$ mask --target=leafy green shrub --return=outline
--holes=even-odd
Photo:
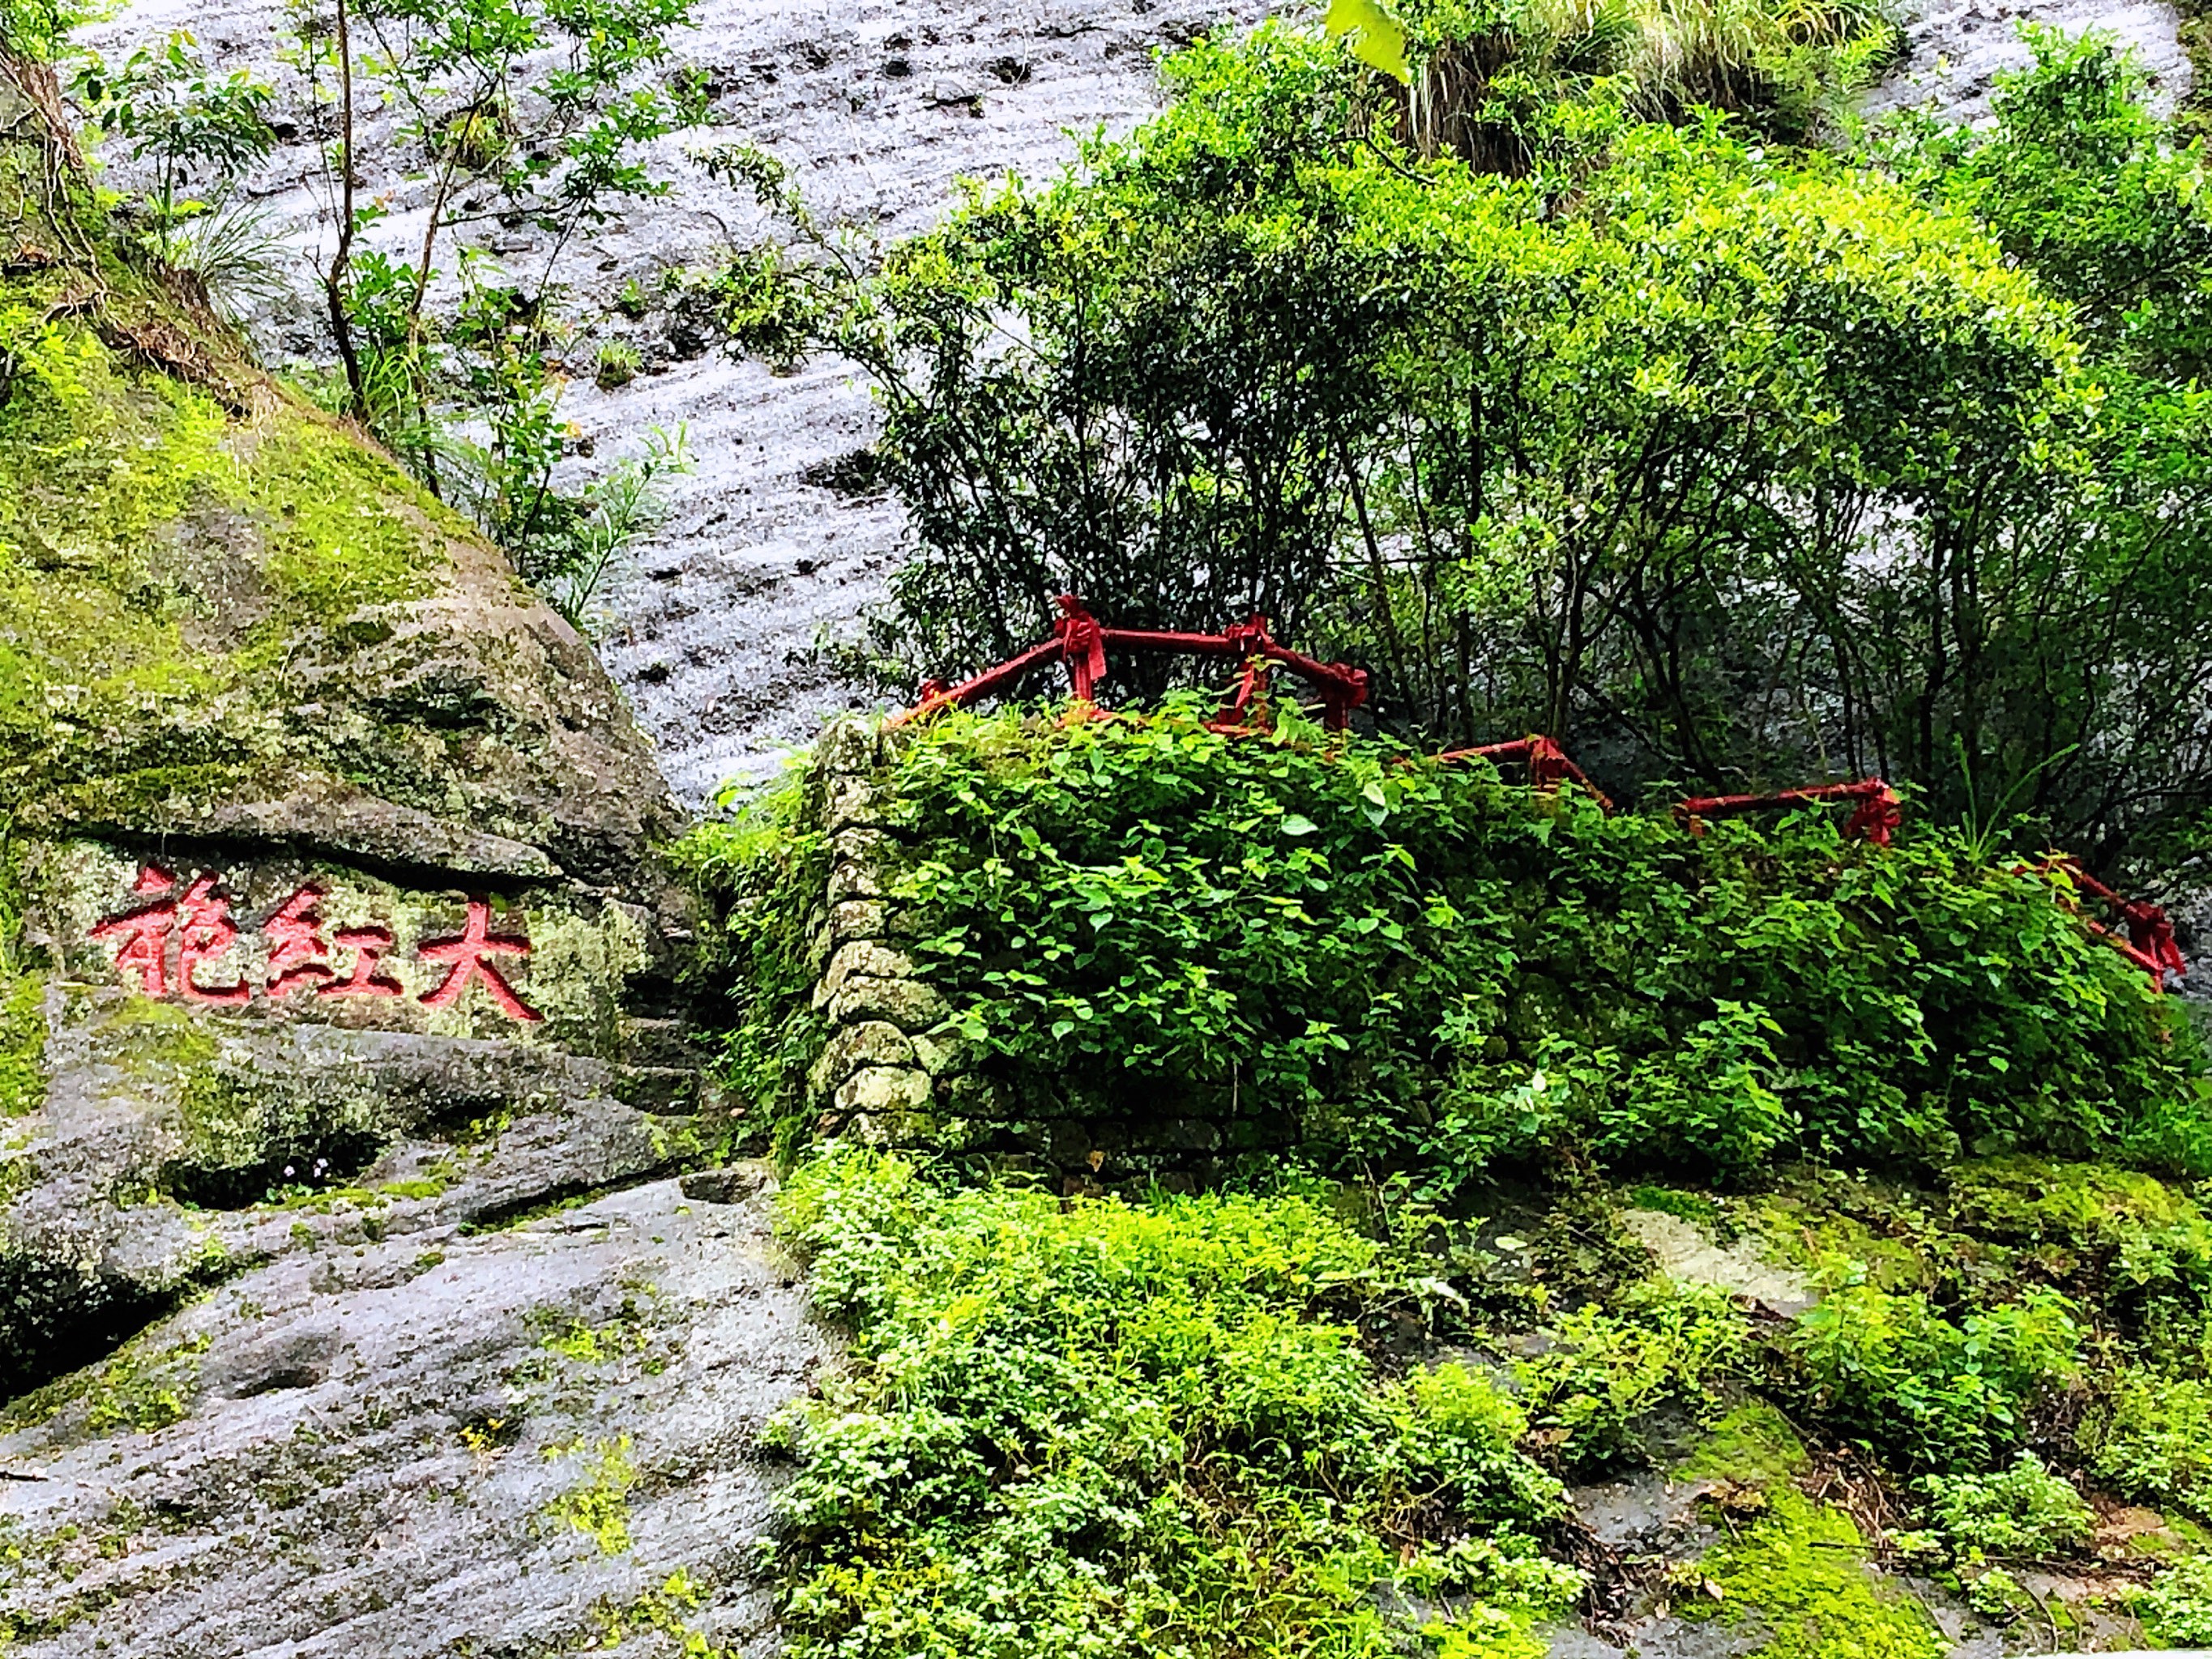
[[[1986,1619],[2008,1622],[2034,1605],[2021,1584],[2013,1575],[2001,1568],[1989,1568],[1965,1583],[1965,1595],[1968,1605]]]
[[[2049,1556],[2068,1553],[2088,1538],[2094,1516],[2069,1483],[2050,1472],[2036,1455],[2023,1450],[2010,1468],[1991,1474],[1934,1475],[1923,1480],[1919,1487],[1928,1498],[1934,1528],[1955,1560]]]
[[[97,7],[85,8],[55,3],[55,0],[0,0],[0,50],[31,63],[45,63],[59,58],[67,50],[69,33],[76,27],[100,14]]]
[[[686,426],[680,422],[672,431],[657,425],[649,427],[638,453],[617,461],[604,476],[578,493],[534,508],[536,530],[528,539],[507,538],[517,568],[574,627],[588,633],[594,628],[593,607],[604,583],[620,559],[663,520],[668,484],[673,477],[690,473],[694,466]]]
[[[1524,165],[1531,157],[1511,122],[1521,106],[1572,96],[1597,77],[1617,76],[1631,107],[1655,120],[1685,120],[1706,107],[1729,111],[1770,134],[1801,137],[1814,118],[1840,107],[1848,94],[1874,79],[1898,47],[1896,25],[1875,5],[1776,4],[1771,0],[1633,0],[1596,7],[1568,0],[1510,0],[1504,5],[1463,0],[1402,0],[1389,12],[1405,25],[1397,71],[1410,78],[1413,137],[1425,154],[1449,147],[1474,164]]]
[[[2212,1383],[2202,1375],[2176,1375],[2166,1370],[2130,1365],[2122,1367],[2115,1376],[2109,1413],[2084,1425],[2082,1441],[2095,1474],[2118,1492],[2135,1498],[2181,1504],[2200,1515],[2212,1517]]]
[[[1508,1528],[1526,1526],[1554,1512],[1559,1500],[1559,1485],[1519,1451],[1530,1427],[1528,1408],[1486,1376],[1455,1362],[1414,1372],[1407,1380],[1395,1423],[1409,1486],[1456,1516]]]
[[[2033,1291],[2019,1303],[1969,1314],[1956,1324],[1942,1316],[1925,1296],[1853,1285],[1832,1290],[1785,1338],[1785,1350],[1803,1369],[1810,1408],[1833,1428],[1911,1467],[1948,1471],[1986,1469],[2025,1437],[2037,1401],[2076,1376],[2081,1334],[2067,1301],[2050,1291]]]
[[[101,132],[126,144],[131,160],[149,164],[151,188],[146,205],[157,236],[200,213],[211,204],[187,197],[189,189],[204,186],[219,204],[249,169],[267,157],[276,140],[267,119],[275,89],[245,66],[218,75],[210,68],[191,33],[177,29],[156,46],[138,48],[120,68],[111,69],[97,51],[88,51],[72,75],[71,89]]]
[[[1237,740],[1206,730],[1199,707],[1176,700],[1162,714],[1087,722],[955,714],[900,738],[886,793],[922,932],[915,949],[1003,1082],[1036,1108],[1146,1115],[1290,1114],[1315,1143],[1425,1167],[1445,1189],[1487,1164],[1580,1144],[1611,1164],[1741,1175],[1797,1153],[1863,1161],[1949,1161],[1962,1150],[2120,1148],[2132,1158],[2212,1168],[2212,1087],[2197,1038],[2142,975],[2057,905],[2043,878],[1973,864],[1948,836],[1923,832],[1888,850],[1844,842],[1829,817],[1717,824],[1696,838],[1662,818],[1601,813],[1586,797],[1504,786],[1486,765],[1439,766],[1383,739],[1328,741],[1288,715],[1273,740]]]
[[[2037,70],[2003,92],[1996,133],[1960,128],[1867,168],[1773,143],[1706,112],[1679,131],[1637,119],[1653,105],[1757,106],[1780,18],[1805,54],[1888,35],[1873,4],[1442,3],[1420,21],[1435,53],[1400,108],[1416,137],[1456,108],[1437,160],[1401,149],[1366,77],[1337,45],[1278,24],[1200,41],[1165,65],[1172,106],[1127,138],[1094,141],[1067,176],[974,189],[938,228],[872,262],[807,215],[758,155],[727,162],[810,246],[739,253],[716,285],[732,343],[775,362],[817,349],[862,362],[886,394],[883,467],[906,507],[915,544],[859,665],[911,684],[999,661],[1041,635],[1067,591],[1123,627],[1212,628],[1259,609],[1303,645],[1374,669],[1378,718],[1445,744],[1542,730],[1605,761],[1618,791],[1669,776],[1773,781],[1883,769],[1950,818],[2005,799],[2113,864],[2212,803],[2212,667],[2209,415],[2198,397],[2209,261],[2195,157],[2154,118],[2107,41],[2073,52],[2044,41]],[[1541,76],[1545,35],[1589,48],[1590,79]],[[1716,1109],[1761,1112],[1754,1071]]]
[[[2149,1589],[2132,1598],[2131,1608],[2161,1646],[2212,1644],[2212,1555],[2198,1555],[2182,1561]]]
[[[826,1037],[826,1026],[810,1002],[815,973],[810,957],[809,926],[831,867],[826,837],[801,825],[806,805],[799,775],[792,773],[750,795],[726,797],[732,815],[696,823],[670,851],[671,863],[699,890],[708,913],[686,966],[690,989],[707,1006],[706,1020],[722,1030],[724,1079],[740,1103],[751,1107],[762,1119],[796,1132],[801,1082]]]
[[[1185,1651],[1394,1651],[1372,1591],[1385,1581],[1462,1590],[1482,1601],[1455,1620],[1465,1654],[1519,1652],[1504,1641],[1578,1592],[1578,1576],[1539,1559],[1526,1534],[1561,1513],[1559,1484],[1514,1449],[1527,1420],[1516,1403],[1474,1371],[1450,1365],[1395,1383],[1380,1379],[1343,1322],[1389,1292],[1390,1272],[1377,1247],[1298,1195],[1073,1202],[1011,1187],[945,1187],[898,1160],[838,1148],[798,1168],[779,1200],[786,1233],[811,1259],[818,1305],[852,1329],[850,1359],[791,1425],[805,1466],[782,1496],[787,1634],[797,1656],[1095,1656]]]
[[[1998,77],[1990,123],[1944,124],[1925,110],[1902,113],[1878,137],[1883,160],[1910,182],[1982,222],[2010,257],[2077,307],[2079,325],[2095,343],[2154,382],[2201,374],[2207,364],[2204,220],[2198,203],[2202,162],[2153,110],[2145,64],[2102,29],[2070,34],[2033,24],[2024,33],[2034,57],[2029,67]]]
[[[1702,1416],[1718,1405],[1717,1384],[1744,1369],[1747,1322],[1724,1291],[1653,1284],[1634,1288],[1617,1312],[1587,1307],[1559,1321],[1552,1348],[1515,1368],[1530,1418],[1570,1471],[1591,1473],[1639,1449],[1638,1432],[1647,1417],[1664,1405],[1686,1405]]]

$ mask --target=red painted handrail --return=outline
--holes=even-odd
[[[1887,847],[1902,822],[1902,803],[1889,785],[1880,777],[1869,777],[1855,782],[1811,786],[1765,794],[1741,794],[1686,799],[1674,808],[1674,817],[1694,835],[1702,833],[1702,820],[1756,811],[1844,800],[1859,803],[1844,827],[1846,836],[1866,839],[1877,846]]]
[[[1012,686],[1032,670],[1056,661],[1067,665],[1075,700],[1094,704],[1096,683],[1105,675],[1109,649],[1153,654],[1188,654],[1241,660],[1246,667],[1237,690],[1224,705],[1220,724],[1248,711],[1265,690],[1267,667],[1279,665],[1315,685],[1322,698],[1324,724],[1331,730],[1345,730],[1352,711],[1367,702],[1371,688],[1367,671],[1340,663],[1323,663],[1275,641],[1264,618],[1256,616],[1214,635],[1103,626],[1074,595],[1060,595],[1057,601],[1064,615],[1054,623],[1053,637],[966,681],[950,686],[936,680],[924,681],[917,704],[890,717],[892,726],[925,718],[945,707],[962,707]]]
[[[2172,922],[2163,908],[2147,901],[2129,899],[2095,878],[2071,854],[2051,853],[2029,867],[2039,873],[2063,875],[2076,890],[2108,904],[2124,926],[2129,937],[2124,940],[2094,918],[2082,916],[2085,924],[2150,975],[2154,984],[2163,990],[2167,975],[2185,975],[2189,967],[2179,950]],[[2062,898],[2078,915],[2080,907]]]
[[[1554,789],[1563,779],[1571,779],[1591,794],[1607,813],[1613,811],[1613,801],[1601,791],[1551,737],[1533,733],[1524,738],[1440,753],[1436,760],[1448,763],[1471,758],[1483,758],[1495,764],[1519,763],[1527,765],[1532,787],[1541,789]]]
[[[1103,626],[1075,595],[1063,594],[1052,637],[957,685],[926,680],[916,704],[890,717],[892,727],[925,719],[946,707],[963,707],[1017,685],[1029,672],[1056,662],[1067,665],[1074,699],[1085,708],[1094,706],[1097,684],[1106,674],[1108,651],[1221,658],[1243,662],[1244,670],[1212,726],[1217,731],[1249,735],[1252,713],[1264,702],[1269,670],[1279,665],[1317,688],[1328,729],[1346,730],[1351,712],[1368,702],[1372,686],[1367,671],[1341,663],[1324,663],[1280,645],[1258,615],[1213,635]],[[1902,802],[1885,780],[1874,775],[1853,782],[1815,785],[1768,793],[1693,797],[1677,803],[1673,815],[1692,835],[1702,834],[1705,820],[1759,811],[1846,801],[1856,804],[1844,828],[1845,836],[1887,848],[1902,823]],[[2065,875],[2075,889],[2112,906],[2128,930],[2125,941],[2091,917],[2084,923],[2146,970],[2162,991],[2166,975],[2187,973],[2170,921],[2160,906],[2125,898],[2092,876],[2070,855],[2051,854],[2033,868]],[[1527,767],[1532,787],[1549,790],[1571,780],[1610,813],[1613,805],[1549,735],[1531,734],[1520,739],[1441,753],[1435,759],[1446,764],[1475,758]]]

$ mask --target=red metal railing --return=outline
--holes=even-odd
[[[2163,908],[2149,902],[2129,899],[2090,874],[2072,854],[2050,854],[2031,867],[2041,873],[2063,875],[2075,890],[2107,904],[2125,927],[2129,937],[2124,941],[2112,930],[2090,916],[2081,916],[2086,925],[2150,974],[2154,983],[2164,989],[2166,975],[2186,975],[2188,964],[2179,951],[2172,924]],[[2080,906],[2062,896],[2061,902],[2079,915]]]
[[[890,717],[894,726],[1011,690],[1032,672],[1054,663],[1066,664],[1076,702],[1094,706],[1096,684],[1106,673],[1109,650],[1227,659],[1244,665],[1212,726],[1218,732],[1252,733],[1252,716],[1262,707],[1272,668],[1285,668],[1319,690],[1328,730],[1346,730],[1351,712],[1370,700],[1370,683],[1367,671],[1341,663],[1324,663],[1280,645],[1259,616],[1215,634],[1112,628],[1100,624],[1076,595],[1061,595],[1052,637],[957,685],[925,680],[916,704]],[[1688,798],[1673,808],[1674,817],[1693,835],[1702,834],[1705,820],[1760,811],[1842,802],[1854,803],[1844,835],[1887,848],[1902,823],[1902,802],[1885,780],[1872,776],[1852,782],[1810,786],[1769,793]],[[2144,969],[2162,990],[2167,975],[2187,972],[2169,921],[2160,906],[2127,899],[2093,877],[2071,855],[2052,854],[2034,868],[2066,875],[2075,889],[2111,906],[2128,930],[2125,941],[2093,918],[2082,916],[2085,924]],[[1435,758],[1447,763],[1475,758],[1527,767],[1531,787],[1550,791],[1571,780],[1610,813],[1613,805],[1549,735],[1534,734],[1513,741],[1443,752]]]
[[[1526,765],[1532,788],[1555,789],[1562,780],[1571,780],[1590,794],[1608,814],[1613,810],[1611,799],[1597,787],[1553,739],[1543,734],[1532,734],[1522,739],[1440,753],[1435,758],[1441,763],[1453,763],[1472,758],[1483,758],[1497,765],[1513,763]]]
[[[1887,847],[1902,822],[1902,803],[1887,783],[1876,776],[1849,783],[1812,786],[1762,795],[1743,794],[1686,799],[1674,808],[1674,817],[1693,834],[1702,833],[1702,820],[1757,811],[1846,800],[1858,803],[1844,831],[1849,838],[1863,838],[1878,846]]]
[[[1367,702],[1370,688],[1367,671],[1340,663],[1324,663],[1284,647],[1273,638],[1265,619],[1257,616],[1215,635],[1102,626],[1075,595],[1060,595],[1057,602],[1063,614],[1055,623],[1052,637],[982,673],[950,687],[936,680],[923,682],[916,705],[891,717],[893,726],[927,717],[942,708],[962,706],[1012,687],[1031,672],[1057,661],[1066,664],[1075,700],[1093,704],[1097,682],[1106,674],[1108,650],[1229,659],[1245,665],[1238,685],[1225,702],[1217,724],[1237,730],[1264,693],[1270,667],[1283,667],[1315,686],[1322,698],[1324,723],[1331,731],[1346,729],[1351,711]]]

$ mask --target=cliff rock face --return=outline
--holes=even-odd
[[[222,330],[106,236],[68,148],[48,139],[52,85],[19,68],[0,87],[0,1642],[23,1654],[563,1652],[631,1626],[731,1642],[763,1626],[747,1545],[773,1484],[740,1449],[811,1359],[797,1295],[764,1255],[765,1221],[739,1182],[688,1202],[672,1176],[719,1135],[669,989],[685,912],[655,853],[678,821],[653,758],[586,643],[521,586],[500,555],[346,428],[256,371]]]
[[[733,773],[772,774],[777,752],[815,739],[826,716],[866,699],[813,653],[818,634],[849,637],[860,608],[878,599],[903,532],[903,514],[852,457],[872,440],[878,422],[868,389],[848,362],[820,361],[794,373],[726,356],[672,279],[772,233],[748,191],[714,181],[685,152],[695,134],[661,144],[653,167],[678,184],[665,198],[624,202],[618,216],[562,245],[526,223],[500,227],[490,243],[514,272],[549,269],[571,296],[581,329],[570,356],[582,364],[604,343],[635,350],[642,367],[637,379],[611,392],[577,374],[561,402],[597,454],[568,464],[583,471],[631,454],[649,425],[687,426],[698,469],[669,482],[669,514],[608,597],[623,623],[605,642],[608,665],[633,701],[680,799],[702,804]],[[1127,127],[1158,108],[1155,60],[1202,32],[1255,21],[1270,9],[1260,0],[1016,0],[984,9],[943,0],[829,0],[805,6],[697,0],[694,25],[674,36],[680,63],[705,82],[720,136],[744,135],[797,168],[817,212],[898,236],[936,222],[963,177],[1047,176],[1072,159],[1080,134]],[[133,0],[82,34],[114,58],[188,27],[214,63],[250,63],[273,83],[288,137],[251,179],[253,199],[302,248],[319,241],[318,159],[328,125],[283,49],[295,15],[281,0]],[[365,176],[392,181],[390,218],[364,233],[367,245],[411,258],[429,194],[398,107],[357,114]],[[302,286],[257,316],[257,335],[276,359],[327,362],[331,351],[318,297]],[[112,156],[119,185],[132,172]]]

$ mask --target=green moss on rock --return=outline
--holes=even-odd
[[[1676,1466],[1674,1477],[1684,1481],[1726,1480],[1764,1488],[1795,1479],[1810,1467],[1810,1458],[1801,1439],[1778,1410],[1762,1401],[1752,1401],[1727,1411],[1705,1434]]]
[[[41,974],[0,972],[0,1118],[19,1116],[36,1109],[43,1100],[46,1081],[42,1062],[46,1033],[43,1004],[45,983]]]
[[[564,866],[627,878],[673,816],[625,708],[580,640],[523,588],[503,558],[354,430],[258,373],[222,328],[119,254],[89,200],[50,208],[42,188],[19,192],[0,184],[24,239],[47,256],[0,277],[0,814],[36,830],[95,823],[155,833],[197,828],[219,803],[265,801],[300,791],[304,780],[346,781],[390,800],[550,849]],[[16,171],[41,148],[34,119],[9,127],[0,152]]]
[[[1691,1607],[1703,1616],[1759,1625],[1767,1635],[1752,1659],[1940,1659],[1948,1650],[1924,1609],[1903,1589],[1870,1577],[1858,1528],[1844,1511],[1816,1503],[1785,1483],[1771,1489],[1766,1510],[1737,1537],[1705,1557],[1699,1570],[1720,1591],[1720,1601]]]
[[[2052,1243],[2078,1252],[2158,1251],[2185,1255],[2192,1267],[2212,1272],[2212,1224],[2185,1190],[2143,1172],[2100,1163],[2072,1163],[2022,1157],[1979,1161],[1952,1171],[1953,1202],[1962,1221],[1986,1237],[2034,1243]]]
[[[202,1334],[159,1348],[143,1342],[128,1346],[91,1378],[85,1395],[85,1426],[97,1434],[124,1427],[143,1433],[154,1433],[183,1419],[189,1413],[188,1400],[198,1376],[198,1358],[211,1345],[209,1336]]]

